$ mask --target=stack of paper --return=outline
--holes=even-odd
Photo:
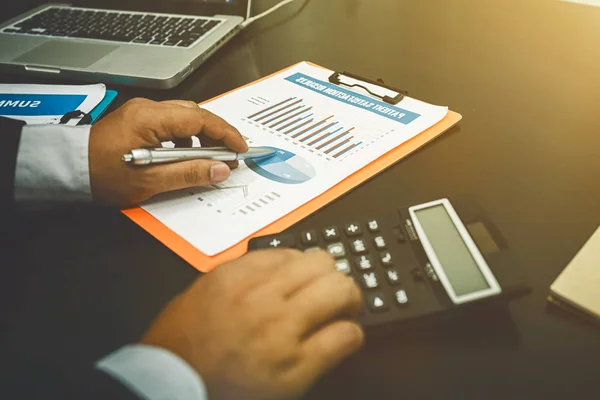
[[[552,285],[550,289],[551,293],[549,300],[555,304],[575,313],[592,319],[600,323],[600,228],[598,228],[561,274],[557,278]]]

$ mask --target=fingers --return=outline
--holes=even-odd
[[[157,103],[147,100],[139,99],[135,101],[131,101],[128,109],[131,114],[126,117],[141,123],[154,134],[157,142],[176,141],[180,139],[187,139],[193,136],[201,134],[221,142],[226,146],[237,152],[245,152],[249,147],[237,129],[219,117],[206,110],[200,108],[192,102],[174,100]]]
[[[230,288],[236,288],[242,282],[246,289],[254,287],[263,284],[273,273],[301,255],[302,253],[297,250],[291,249],[267,249],[253,251],[243,256],[222,264],[207,276],[221,276],[228,284]],[[240,294],[233,290],[226,295],[239,296]],[[201,278],[196,281],[195,285],[200,285]],[[247,293],[244,290],[241,294]]]
[[[340,318],[353,318],[357,317],[361,310],[363,302],[361,292],[354,282],[342,273],[334,270],[329,273],[318,278],[312,281],[294,294],[289,300],[290,306],[297,313],[300,332],[301,335],[308,334],[323,325]]]
[[[229,161],[225,163],[231,168],[229,169],[235,169],[239,167],[239,162],[237,161]]]
[[[260,283],[261,286],[275,275],[278,270],[284,269],[291,263],[302,255],[300,251],[292,249],[267,249],[261,250],[253,251],[235,260],[223,265],[214,272],[218,273],[222,272],[227,274],[229,283],[233,285],[237,282],[243,281],[249,286],[253,287]],[[226,272],[225,269],[232,269]]]
[[[291,296],[312,281],[317,279],[331,272],[335,272],[335,261],[329,254],[324,251],[303,253],[283,268],[275,273],[269,283],[265,286],[264,290],[272,290],[285,297]]]
[[[274,270],[269,282],[259,289],[270,295],[282,296],[289,302],[290,308],[295,310],[299,336],[303,336],[334,319],[344,317],[354,318],[360,312],[362,305],[362,298],[360,290],[350,279],[340,272],[336,271],[334,259],[327,253],[323,251],[302,253],[278,269]]]
[[[224,181],[228,179],[231,171],[228,165],[219,161],[201,160],[191,160],[174,163],[161,165],[146,166],[146,173],[153,177],[151,181],[155,184],[154,190],[155,194],[167,191],[177,190],[190,187],[213,185]]]
[[[193,144],[191,136],[190,138],[178,139],[173,140],[173,142],[176,148],[191,148]]]
[[[202,147],[214,147],[223,146],[223,144],[220,140],[214,139],[205,135],[200,135],[199,138]]]
[[[164,192],[178,190],[191,187],[214,185],[225,181],[230,177],[231,169],[238,167],[237,163],[226,163],[217,161],[205,160],[191,160],[167,164],[146,166],[145,172],[149,178],[148,180],[151,186],[151,192],[150,196]]]
[[[196,103],[192,101],[184,100],[165,100],[167,101],[162,101],[161,104],[165,104],[176,105],[185,107],[190,108],[196,108],[200,106]]]
[[[259,269],[264,268],[271,269],[272,267],[281,268],[287,268],[288,265],[301,257],[303,253],[294,249],[267,249],[265,250],[258,250],[250,252],[232,262],[239,270],[251,271],[254,274]]]
[[[206,133],[200,137],[200,142],[203,147],[215,147],[223,145],[223,140]],[[163,101],[162,104],[176,105],[194,109],[201,107],[196,103],[191,101],[177,100],[169,100],[167,101]],[[239,162],[235,161],[227,164],[232,168],[237,168]],[[176,147],[191,147],[191,140],[188,144],[181,144]],[[221,122],[227,124],[224,120],[221,119]],[[247,151],[245,150],[237,150],[240,151]],[[235,150],[232,146],[231,148]]]
[[[291,372],[296,378],[303,382],[311,382],[339,364],[345,359],[360,349],[364,342],[364,333],[360,325],[354,322],[345,320],[339,320],[324,327],[305,340],[302,345],[301,354],[302,361],[299,363],[297,368]]]
[[[176,148],[189,148],[193,147],[193,142],[191,136],[190,138],[178,139],[173,140],[173,142]],[[229,167],[231,169],[235,169],[239,167],[239,162],[237,161],[229,161],[225,162]],[[204,147],[213,146],[222,146],[222,144],[215,140],[215,144],[210,145],[201,142]]]
[[[248,145],[238,130],[221,118],[203,109],[199,108],[199,110],[204,117],[205,123],[202,134],[209,138],[222,142],[231,149],[238,152],[246,152],[248,149]]]

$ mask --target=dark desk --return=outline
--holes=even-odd
[[[407,202],[465,193],[473,193],[494,218],[532,280],[533,292],[504,311],[496,311],[432,330],[406,332],[370,345],[318,384],[306,397],[316,399],[351,398],[422,399],[505,399],[594,398],[600,366],[600,329],[547,307],[545,298],[551,282],[600,223],[600,46],[600,9],[554,1],[406,1],[312,0],[305,8],[295,5],[245,31],[179,87],[166,93],[121,89],[120,103],[135,95],[157,99],[180,98],[201,101],[304,59],[330,67],[385,79],[424,100],[449,106],[463,115],[461,125],[376,178],[312,216],[304,224],[352,212],[362,213]],[[116,211],[89,206],[20,215],[15,249],[22,272],[18,280],[19,310],[5,336],[5,350],[30,357],[31,364],[40,360],[76,366],[89,363],[119,346],[137,339],[163,304],[197,277],[196,271]]]

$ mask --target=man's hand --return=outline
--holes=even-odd
[[[208,160],[194,160],[161,165],[137,166],[127,165],[121,157],[135,148],[152,147],[162,147],[161,142],[173,141],[177,145],[191,146],[191,137],[198,136],[203,146],[226,146],[237,152],[246,152],[248,147],[244,139],[234,127],[215,115],[198,107],[196,103],[184,101],[172,101],[158,102],[142,99],[133,99],[107,116],[92,127],[89,142],[89,161],[91,188],[94,201],[101,203],[122,206],[134,205],[159,193],[188,187],[215,184],[226,180],[230,173],[230,168],[238,165]]]
[[[243,399],[247,400],[288,399],[297,398],[323,374],[361,347],[363,342],[363,330],[354,320],[360,312],[362,301],[360,290],[348,277],[335,270],[334,262],[326,252],[303,253],[293,250],[265,250],[253,252],[235,261],[223,265],[197,281],[169,304],[143,338],[141,343],[166,348],[186,360],[202,377],[207,387],[209,398],[213,400]]]

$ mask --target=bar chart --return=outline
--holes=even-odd
[[[361,132],[352,124],[346,124],[337,119],[335,115],[319,110],[308,104],[302,98],[294,97],[289,97],[263,108],[246,117],[245,120],[295,142],[300,145],[307,147],[314,151],[319,152],[331,159],[339,159],[353,150],[357,150],[364,142],[365,133]]]

